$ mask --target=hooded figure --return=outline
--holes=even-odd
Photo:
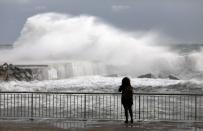
[[[122,79],[122,84],[119,89],[119,92],[123,92],[122,93],[121,101],[125,111],[125,115],[126,119],[125,123],[128,123],[128,112],[129,112],[131,119],[131,123],[133,123],[133,115],[132,111],[133,99],[133,89],[131,85],[130,80],[128,77],[126,77]]]

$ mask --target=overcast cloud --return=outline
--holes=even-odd
[[[36,14],[48,12],[55,12],[76,15],[85,14],[92,15],[98,17],[102,19],[111,25],[124,30],[131,31],[146,31],[155,30],[161,32],[166,35],[175,39],[174,44],[175,42],[192,43],[203,43],[203,0],[0,0],[0,44],[10,44],[14,42],[19,36],[25,22],[27,18]]]

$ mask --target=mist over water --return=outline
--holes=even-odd
[[[0,62],[17,63],[21,62],[42,63],[50,61],[79,61],[98,62],[118,68],[119,71],[124,74],[139,74],[152,72],[153,73],[167,72],[168,73],[176,73],[181,71],[182,65],[184,66],[185,58],[177,53],[173,52],[166,47],[158,45],[168,43],[163,36],[156,32],[151,31],[149,32],[129,32],[123,31],[104,22],[100,19],[96,17],[84,15],[74,16],[56,13],[46,13],[44,14],[39,14],[28,18],[22,30],[20,37],[15,41],[13,50],[4,50],[0,52]],[[198,68],[201,67],[202,63],[197,63]],[[193,57],[199,57],[199,54],[194,54]]]

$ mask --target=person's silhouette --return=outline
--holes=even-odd
[[[119,89],[119,92],[123,92],[122,93],[121,101],[125,111],[125,115],[126,119],[125,123],[128,123],[128,110],[131,118],[131,123],[133,123],[133,115],[132,111],[133,99],[133,89],[131,85],[130,80],[128,77],[126,77],[122,79],[122,83]]]

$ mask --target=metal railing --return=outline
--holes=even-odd
[[[121,102],[121,93],[72,93],[50,92],[0,92],[0,118],[63,118],[73,120],[85,120],[89,119],[96,120],[120,120],[125,118],[123,108]],[[203,121],[203,94],[171,94],[149,93],[134,93],[133,98],[134,102],[133,107],[133,115],[134,119],[141,120],[184,120]]]

